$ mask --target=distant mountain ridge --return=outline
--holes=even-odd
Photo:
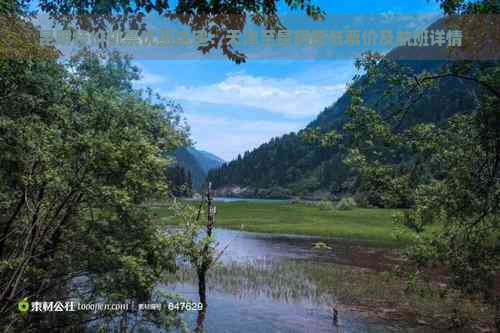
[[[213,169],[220,167],[225,161],[219,157],[209,152],[198,150],[193,147],[182,147],[173,152],[173,156],[178,164],[190,172],[192,179],[192,186],[195,191],[200,190],[205,182],[208,172]]]
[[[289,133],[263,144],[250,152],[245,152],[243,156],[209,172],[208,179],[213,182],[216,189],[245,188],[248,193],[265,193],[270,191],[260,191],[264,188],[272,189],[276,192],[302,196],[327,196],[344,191],[351,172],[344,166],[339,150],[304,143],[297,133]],[[421,112],[412,118],[405,119],[404,127],[421,122],[431,122],[438,123],[457,113],[470,110],[474,104],[475,86],[471,83],[447,78],[440,81],[436,90],[432,91],[414,105]],[[306,128],[318,128],[324,132],[334,129],[340,130],[347,119],[345,112],[350,102],[350,97],[346,92],[332,105],[321,112]],[[381,114],[391,101],[378,101],[385,88],[382,81],[364,90],[363,99]],[[405,60],[401,62],[419,72],[438,69],[446,62],[441,60]],[[386,57],[391,60],[400,60],[402,55],[416,50],[406,45],[391,50]],[[429,47],[423,51],[427,59],[440,58],[437,54],[442,53],[441,49]],[[432,24],[428,29],[435,29],[443,23],[439,21]],[[356,84],[364,84],[366,78],[362,77]],[[386,66],[383,62],[380,66]]]
[[[192,147],[186,147],[187,151],[193,156],[200,166],[206,175],[209,170],[216,168],[225,163],[225,160],[209,152],[201,150],[198,150]]]

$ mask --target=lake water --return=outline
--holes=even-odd
[[[398,331],[397,327],[375,322],[370,323],[360,318],[353,312],[346,312],[342,314],[343,318],[336,327],[332,323],[332,316],[326,307],[322,307],[304,300],[297,299],[284,302],[265,296],[241,297],[235,294],[226,292],[222,290],[213,289],[208,292],[208,306],[203,326],[203,332],[231,333],[238,332],[246,332],[250,333],[259,332],[266,333],[285,332],[289,333],[304,332],[377,332]],[[171,291],[196,299],[197,293],[192,284],[176,284]],[[194,327],[197,319],[197,313],[191,312],[184,315],[184,319]],[[400,332],[407,332],[405,329]]]
[[[226,203],[235,202],[246,202],[265,203],[287,203],[292,201],[292,199],[269,199],[249,198],[245,198],[225,197],[214,197],[214,201],[217,202],[222,202]]]
[[[221,229],[216,229],[215,233],[218,243],[218,252],[224,251],[220,258],[221,268],[213,269],[214,273],[208,280],[207,311],[203,321],[203,329],[198,328],[199,332],[215,333],[224,332],[393,332],[411,332],[416,330],[412,327],[381,321],[372,320],[362,314],[347,310],[340,311],[338,325],[334,327],[331,306],[335,301],[334,295],[318,293],[319,287],[314,280],[301,269],[303,264],[318,268],[348,261],[362,247],[353,246],[349,249],[338,250],[343,246],[338,241],[316,237],[265,234]],[[197,302],[196,277],[192,276],[184,281],[166,286],[169,290]],[[197,312],[183,313],[183,318],[193,330],[197,325]],[[313,245],[320,241],[326,243],[330,248],[317,249]],[[374,255],[374,251],[369,251],[366,255]]]

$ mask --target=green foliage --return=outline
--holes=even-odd
[[[29,0],[1,0],[0,5],[0,13],[18,13],[26,11],[40,10],[44,13],[51,14],[53,19],[65,27],[77,30],[96,31],[111,26],[126,29],[142,30],[147,29],[147,23],[144,18],[146,14],[158,14],[160,18],[180,22],[192,31],[205,30],[211,33],[213,41],[206,46],[201,46],[197,49],[204,54],[218,49],[229,59],[239,64],[246,61],[246,55],[226,43],[229,29],[243,31],[248,23],[267,29],[278,30],[285,28],[278,13],[278,1],[255,1],[239,0],[226,2],[198,0],[165,1],[161,0],[153,1],[143,1],[137,0],[128,2],[115,0],[109,1],[72,0],[61,2],[46,0],[37,1]],[[324,16],[324,11],[311,0],[284,0],[283,2],[290,10],[303,12],[313,20],[321,20]]]
[[[413,189],[420,183],[429,181],[443,170],[437,160],[431,164],[425,163],[439,145],[441,126],[447,119],[458,113],[466,112],[475,106],[476,96],[482,93],[482,87],[472,80],[459,80],[451,75],[449,65],[443,61],[408,61],[400,62],[383,59],[381,55],[370,53],[361,58],[356,64],[364,75],[357,75],[347,93],[340,97],[332,106],[328,107],[302,131],[275,138],[209,174],[217,188],[234,185],[258,188],[275,184],[292,190],[294,195],[307,195],[319,190],[328,191],[336,195],[364,192],[368,206],[410,208],[414,201]],[[456,62],[453,71],[461,73]],[[398,48],[390,52],[396,57]],[[439,79],[430,79],[435,75],[440,75]]]
[[[190,197],[192,194],[192,180],[191,173],[184,168],[178,165],[174,165],[166,169],[167,178],[169,182],[172,194],[177,197]]]
[[[322,200],[317,203],[317,207],[321,210],[328,211],[334,211],[336,207],[335,206],[331,201],[323,200]]]
[[[336,209],[343,210],[351,210],[357,206],[356,202],[355,202],[354,198],[350,197],[344,197],[335,205]]]
[[[231,185],[249,186],[260,188],[267,188],[275,186],[283,187],[291,183],[304,181],[304,169],[313,170],[321,161],[323,152],[318,152],[310,149],[301,139],[296,133],[291,133],[279,138],[273,139],[269,142],[262,145],[257,149],[246,153],[230,163],[223,164],[220,168],[210,171],[208,175],[208,179],[213,182],[215,188]],[[317,188],[318,184],[316,179],[313,179],[313,183],[309,184],[304,183],[298,186],[308,190],[312,187]],[[295,165],[296,160],[302,160],[302,165]]]
[[[208,171],[217,168],[225,162],[214,155],[207,152],[198,150],[192,147],[182,147],[182,148],[175,150],[172,155],[178,164],[186,170],[186,172],[190,173],[192,186],[192,190],[196,191],[200,191],[205,184]]]
[[[354,187],[370,205],[408,208],[401,214],[397,214],[395,222],[407,229],[399,235],[413,239],[407,253],[420,266],[443,264],[450,270],[451,284],[465,292],[484,295],[488,301],[500,302],[493,297],[496,274],[500,266],[500,243],[498,237],[500,205],[500,66],[495,61],[460,61],[430,65],[391,61],[391,53],[385,57],[367,52],[355,65],[365,72],[364,76],[356,76],[349,90],[350,98],[346,113],[349,118],[343,125],[343,139],[337,144],[344,153],[344,162],[354,173]],[[498,1],[439,1],[446,13],[499,13]],[[451,102],[435,113],[441,116],[432,118],[425,106],[439,103],[424,104],[436,98],[452,101],[451,96],[460,103]],[[321,136],[315,135],[314,139],[321,142]],[[436,91],[445,92],[445,94],[435,96]],[[413,283],[416,278],[408,280]]]
[[[500,13],[500,5],[498,1],[486,0],[473,1],[457,0],[437,0],[440,4],[441,9],[447,14],[496,14]]]
[[[7,9],[2,1],[0,1],[0,35],[2,35],[0,42],[0,60],[23,59],[42,59],[46,60],[59,58],[59,53],[54,47],[39,47],[39,33],[34,25],[18,16],[14,15],[5,15],[14,10],[8,6],[11,1],[7,1]]]
[[[194,268],[198,268],[202,266],[204,262],[212,263],[215,258],[215,238],[207,235],[205,231],[207,222],[205,217],[207,213],[205,207],[205,200],[198,204],[184,204],[176,202],[175,204],[155,210],[158,215],[162,218],[168,217],[167,222],[172,223],[176,223],[181,227],[179,231],[175,233],[176,241],[181,245],[178,249],[178,255],[184,259],[188,260]]]
[[[0,323],[22,330],[45,329],[60,325],[77,328],[89,313],[67,313],[58,317],[29,314],[29,320],[23,321],[15,312],[15,302],[24,297],[33,300],[78,298],[90,302],[100,300],[117,303],[150,299],[155,285],[163,279],[165,273],[174,270],[178,243],[164,233],[165,223],[153,217],[144,205],[146,201],[163,198],[169,190],[164,171],[169,161],[163,158],[163,151],[187,144],[187,134],[180,124],[176,109],[153,96],[132,89],[131,80],[137,76],[137,70],[126,61],[117,60],[101,64],[97,62],[69,63],[65,65],[49,61],[0,61],[1,84],[0,109],[0,262]],[[127,316],[133,314],[124,312],[103,312],[103,316]]]
[[[382,80],[387,83],[381,98],[388,96],[402,106],[390,106],[381,113],[376,112],[362,99],[362,94],[355,84],[351,89],[352,98],[349,110],[350,121],[343,127],[346,131],[344,142],[348,152],[345,162],[355,170],[359,189],[369,193],[378,193],[377,199],[368,200],[385,205],[400,205],[409,209],[396,220],[414,233],[413,244],[408,253],[419,265],[444,264],[450,269],[451,283],[466,292],[483,294],[489,297],[494,288],[495,275],[500,265],[498,234],[500,203],[500,69],[497,62],[455,62],[433,71],[416,72],[407,66],[369,55],[357,63],[368,72],[367,84],[373,84]],[[460,82],[472,82],[479,97],[471,108],[456,108],[455,114],[437,123],[418,122],[410,125],[401,126],[403,120],[420,111],[413,106],[431,91],[445,82],[451,86],[454,80]],[[433,234],[421,235],[431,225],[440,225]]]

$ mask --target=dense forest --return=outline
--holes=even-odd
[[[193,194],[192,185],[192,177],[190,171],[179,165],[174,165],[166,169],[167,178],[170,185],[172,195],[179,197],[189,197]]]
[[[185,172],[189,173],[190,180],[192,189],[199,192],[205,183],[207,175],[210,170],[218,167],[224,163],[224,161],[218,157],[210,153],[196,149],[193,147],[182,147],[175,150],[171,155],[179,166],[185,169]]]
[[[209,173],[208,179],[214,183],[216,188],[236,186],[250,188],[252,193],[269,193],[258,189],[279,187],[283,196],[310,196],[315,194],[321,197],[332,198],[347,193],[356,193],[358,186],[356,180],[344,162],[345,155],[337,148],[309,138],[308,133],[312,132],[327,133],[333,130],[342,132],[343,127],[348,120],[346,112],[351,102],[351,96],[347,92],[331,106],[322,111],[306,128],[296,133],[292,133],[270,140],[252,151],[246,152],[235,160],[225,164]],[[407,128],[418,123],[441,123],[451,116],[471,109],[477,92],[477,87],[469,82],[445,79],[440,81],[436,88],[425,92],[425,96],[414,102],[413,107],[418,108],[418,112],[410,114],[401,121],[400,129]],[[357,87],[364,87],[362,98],[381,114],[387,113],[398,101],[384,96],[383,92],[388,86],[381,77],[375,84],[366,84],[367,79],[363,76],[353,84]],[[440,69],[446,65],[444,61],[405,61],[398,63],[417,73]],[[393,69],[382,61],[377,67],[389,77]],[[388,53],[387,59],[397,58],[398,54],[405,51],[403,46]],[[401,161],[411,159],[411,156],[400,156]]]

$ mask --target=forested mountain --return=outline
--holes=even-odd
[[[203,171],[206,176],[210,170],[221,166],[225,161],[217,156],[209,152],[196,149],[192,147],[187,147],[186,150],[194,157],[196,161]]]
[[[185,173],[190,175],[193,190],[199,190],[204,183],[209,170],[219,167],[224,163],[224,160],[208,152],[198,150],[192,147],[184,147],[176,150],[173,155],[178,164],[183,168]]]
[[[170,186],[172,195],[179,197],[190,197],[192,194],[192,174],[183,167],[178,164],[176,164],[166,169],[167,176],[168,182]]]
[[[310,195],[314,193],[324,195],[336,194],[348,190],[350,185],[349,171],[342,161],[342,157],[339,151],[333,148],[324,148],[319,145],[305,142],[300,134],[303,130],[298,133],[291,133],[273,139],[250,152],[246,152],[235,160],[225,164],[220,168],[209,172],[208,179],[214,183],[215,188],[246,187],[250,192],[257,193],[263,188],[279,188],[284,195]],[[468,82],[450,79],[442,79],[436,88],[416,101],[413,106],[419,110],[418,116],[408,117],[401,120],[401,128],[418,123],[439,122],[456,113],[470,110],[473,105],[476,91],[474,85]],[[333,129],[340,130],[347,119],[345,113],[350,101],[350,96],[346,93],[332,105],[321,112],[316,119],[309,124],[305,130],[317,128],[322,132],[327,132]],[[363,90],[362,98],[378,112],[383,114],[391,108],[398,107],[398,101],[388,98],[384,99],[383,91],[387,88],[381,81]],[[430,60],[398,61],[417,72],[435,70],[445,65],[445,61]],[[400,60],[404,53],[412,51],[410,46],[397,47],[386,55],[389,60]],[[443,50],[430,47],[422,50],[422,59],[432,59],[435,53]],[[378,66],[386,66],[385,71],[389,74],[392,70],[387,63],[382,63]],[[366,77],[361,77],[355,85],[365,85]],[[427,29],[435,29],[440,23],[439,20]]]

